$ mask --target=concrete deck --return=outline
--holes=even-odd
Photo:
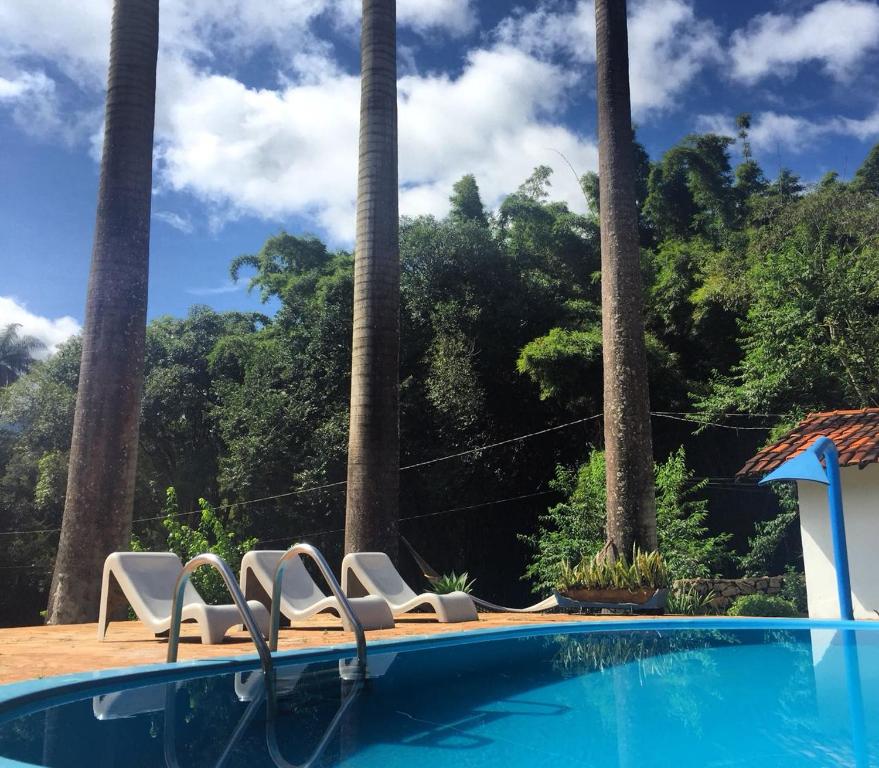
[[[110,624],[105,641],[97,641],[97,624],[0,629],[0,684],[66,674],[163,662],[167,652],[167,639],[154,638],[138,620]],[[453,624],[439,624],[427,614],[398,618],[395,629],[367,632],[367,640],[408,637],[449,632],[577,621],[599,621],[621,618],[616,616],[577,616],[562,614],[536,614],[481,613],[479,621]],[[292,628],[281,629],[278,650],[291,650],[353,642],[353,635],[342,630],[340,622],[331,616],[317,616]],[[183,624],[179,654],[181,660],[228,656],[256,653],[247,632],[231,631],[221,645],[201,645],[194,624]]]

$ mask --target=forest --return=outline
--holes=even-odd
[[[812,182],[787,169],[767,179],[748,142],[749,118],[742,115],[737,136],[690,134],[655,160],[635,141],[660,546],[676,577],[801,570],[795,507],[789,498],[735,479],[735,473],[754,451],[811,411],[879,405],[879,144],[871,150],[850,181],[832,172]],[[559,562],[597,551],[603,540],[601,314],[597,175],[587,173],[580,181],[590,212],[583,216],[552,200],[552,170],[540,166],[492,212],[483,205],[475,177],[465,175],[451,190],[448,216],[401,220],[400,529],[405,541],[440,571],[466,571],[483,597],[516,605],[549,587]],[[233,558],[247,547],[283,548],[300,539],[317,544],[336,564],[342,553],[351,356],[353,257],[312,237],[279,232],[230,264],[231,276],[264,299],[267,313],[219,312],[195,305],[184,318],[160,317],[149,322],[132,546],[190,553],[208,546]],[[80,357],[80,339],[74,338],[0,389],[0,626],[41,622],[62,516]],[[402,570],[415,570],[401,547]]]

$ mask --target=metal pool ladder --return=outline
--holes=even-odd
[[[174,591],[167,658],[167,662],[175,662],[177,657],[185,587],[194,571],[202,565],[211,566],[220,573],[233,600],[240,612],[243,621],[256,647],[264,673],[268,679],[273,671],[273,662],[271,653],[232,571],[224,559],[214,553],[203,553],[187,562],[177,580]]]
[[[277,650],[278,637],[280,621],[280,606],[284,571],[288,563],[296,556],[305,555],[311,558],[317,566],[338,603],[340,610],[355,636],[357,651],[357,661],[356,676],[362,679],[366,677],[367,666],[365,634],[361,623],[326,560],[318,549],[312,545],[304,543],[298,543],[286,551],[279,560],[275,570],[273,582],[269,646],[272,652]]]

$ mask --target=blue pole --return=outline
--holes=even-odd
[[[844,620],[853,620],[853,611],[846,537],[843,510],[838,452],[834,444],[830,439],[822,437],[811,447],[819,457],[823,455],[828,482],[828,497],[832,543],[837,584],[840,618]]]

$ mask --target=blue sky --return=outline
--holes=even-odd
[[[228,281],[228,264],[236,254],[257,251],[266,238],[279,230],[316,233],[335,246],[349,247],[353,236],[358,98],[358,0],[162,0],[149,313],[182,315],[195,302],[223,309],[257,309],[258,299]],[[628,0],[633,111],[641,139],[654,158],[685,134],[699,130],[728,131],[737,112],[752,112],[754,153],[769,175],[788,165],[812,182],[832,168],[849,178],[879,135],[879,3],[875,0]],[[591,0],[552,0],[518,3],[501,0],[398,0],[401,200],[402,212],[445,214],[450,185],[464,173],[475,173],[486,202],[494,207],[539,164],[555,166],[554,196],[582,209],[574,177],[558,156],[562,152],[580,173],[595,168],[594,29]],[[0,0],[0,295],[0,324],[17,321],[52,345],[76,331],[82,317],[93,229],[111,0]]]

